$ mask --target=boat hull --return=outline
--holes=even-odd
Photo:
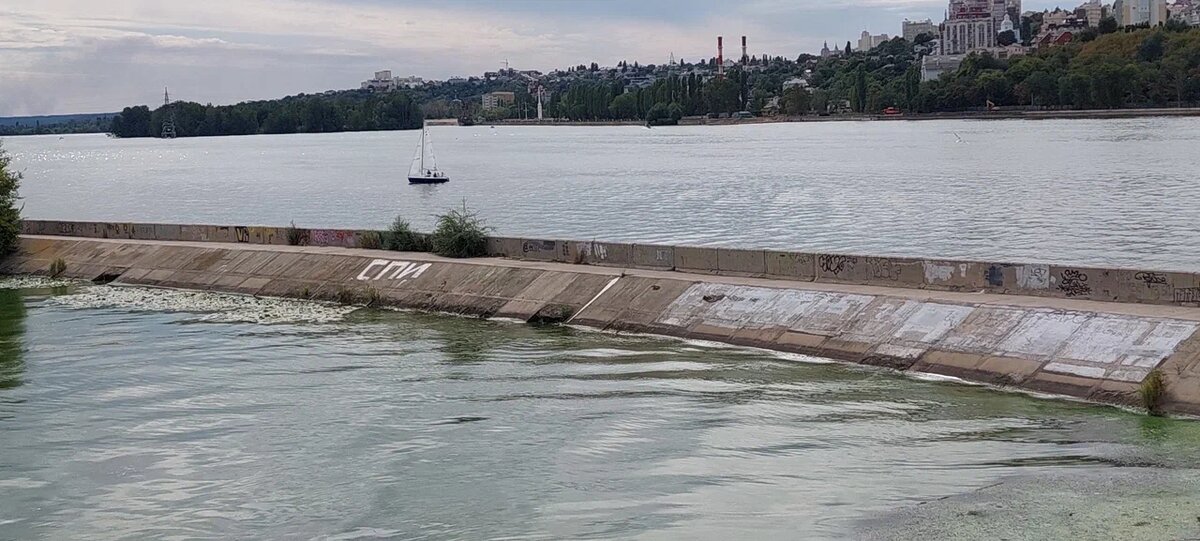
[[[409,176],[408,180],[410,184],[436,184],[449,182],[450,178],[444,176],[440,177],[415,177]]]

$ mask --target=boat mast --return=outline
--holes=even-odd
[[[425,146],[425,128],[423,125],[422,129],[420,157],[420,170],[422,175],[426,174],[424,166]]]

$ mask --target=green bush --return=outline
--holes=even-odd
[[[18,245],[18,240],[21,229],[21,210],[16,207],[20,182],[22,177],[20,173],[9,169],[11,158],[0,146],[0,257],[17,251]]]
[[[429,241],[427,237],[413,230],[409,222],[398,216],[394,221],[391,227],[386,234],[385,244],[387,249],[397,251],[427,252],[430,251]]]
[[[373,231],[365,231],[358,234],[358,247],[364,249],[382,249],[383,243],[380,233]]]
[[[464,200],[463,209],[453,209],[437,217],[437,224],[431,238],[433,252],[439,255],[458,258],[479,257],[486,255],[486,236],[489,229],[474,211],[469,211]]]

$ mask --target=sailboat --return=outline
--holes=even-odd
[[[435,184],[448,182],[449,178],[446,174],[438,170],[432,148],[432,140],[427,130],[423,125],[420,141],[409,172],[408,179],[411,184]]]

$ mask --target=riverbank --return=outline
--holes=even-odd
[[[64,276],[115,283],[390,306],[434,312],[578,325],[610,331],[644,333],[714,341],[812,355],[906,371],[947,375],[975,381],[1136,407],[1140,384],[1156,368],[1168,382],[1162,405],[1167,411],[1200,414],[1200,308],[952,291],[939,291],[699,273],[632,265],[610,267],[559,262],[500,259],[451,260],[427,254],[391,252],[342,247],[183,241],[155,241],[30,235],[23,238],[20,252],[6,260],[1,271],[18,274],[46,274],[61,259]]]
[[[1009,110],[921,113],[907,113],[895,115],[875,114],[833,114],[824,116],[812,115],[774,116],[742,118],[685,117],[679,121],[679,125],[690,126],[761,124],[807,122],[933,120],[1033,120],[1066,119],[1109,119],[1155,117],[1200,117],[1200,108],[1146,108],[1140,109],[1041,110]],[[645,122],[640,120],[620,121],[576,121],[553,119],[499,120],[490,124],[512,126],[644,126]],[[431,125],[457,125],[457,121],[452,120],[429,120]]]

